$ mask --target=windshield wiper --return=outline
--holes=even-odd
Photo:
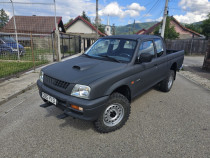
[[[120,63],[122,62],[118,60],[117,59],[107,55],[97,55],[99,56],[107,58],[108,59],[112,59],[110,60]]]

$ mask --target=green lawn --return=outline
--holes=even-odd
[[[0,78],[8,76],[13,75],[19,72],[28,70],[32,68],[33,68],[34,65],[32,61],[23,62],[11,61],[0,61]],[[39,62],[35,62],[35,66],[42,65],[42,64],[46,64],[48,62],[44,61],[37,61]]]

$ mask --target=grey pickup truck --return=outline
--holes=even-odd
[[[166,50],[164,42],[162,38],[158,36],[148,35],[117,35],[115,36],[109,36],[98,39],[85,53],[75,58],[62,62],[57,63],[43,68],[40,72],[39,80],[37,82],[40,96],[46,104],[42,105],[54,105],[60,108],[64,111],[64,115],[84,120],[93,121],[97,131],[104,133],[113,131],[122,127],[128,119],[130,114],[130,106],[132,99],[138,96],[153,86],[158,85],[159,89],[164,92],[169,92],[176,77],[176,72],[182,67],[184,56],[184,51],[180,51]]]

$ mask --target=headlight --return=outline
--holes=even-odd
[[[89,86],[82,85],[76,84],[73,89],[71,93],[72,97],[73,96],[82,98],[87,99],[89,98],[89,96],[91,89]]]
[[[42,71],[40,71],[39,76],[40,81],[43,82],[44,74],[44,72]]]

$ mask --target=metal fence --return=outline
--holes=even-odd
[[[166,40],[166,47],[167,49],[180,50],[184,50],[186,54],[195,55],[204,55],[206,51],[208,43],[208,40],[202,39],[179,39],[177,40]]]
[[[3,8],[6,12],[10,14],[10,18],[9,22],[5,26],[5,27],[0,29],[0,79],[10,76],[17,75],[21,73],[30,69],[34,69],[38,66],[58,60],[58,55],[59,49],[62,54],[62,58],[78,53],[82,51],[81,46],[82,40],[80,36],[60,33],[59,36],[54,29],[58,27],[59,17],[56,17],[56,9],[54,1],[52,0],[52,3],[30,3],[27,1],[16,2],[8,0],[2,0],[0,3],[1,6],[0,9]],[[29,12],[33,9],[33,15],[21,15],[21,13],[25,12]],[[28,16],[32,16],[31,20],[26,22],[24,18]],[[43,16],[43,9],[45,10],[45,14],[47,13],[48,15]],[[50,20],[48,21],[46,20],[46,16]],[[39,19],[34,22],[34,18]],[[35,24],[29,26],[28,23]]]

